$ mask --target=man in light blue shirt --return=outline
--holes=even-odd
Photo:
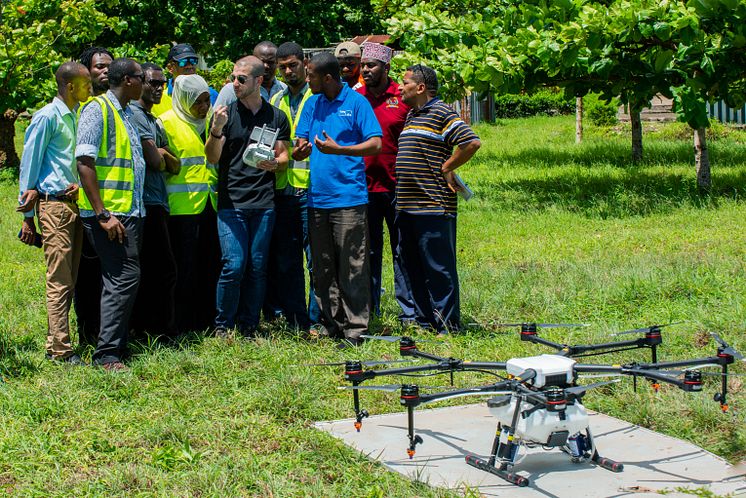
[[[75,364],[82,363],[80,357],[72,352],[69,330],[69,314],[81,252],[83,233],[77,205],[79,183],[74,155],[76,130],[75,109],[79,103],[88,99],[91,91],[90,72],[82,65],[75,62],[67,62],[58,69],[55,75],[58,92],[52,102],[35,113],[26,132],[20,171],[20,191],[18,211],[25,215],[20,237],[24,243],[33,244],[37,236],[33,215],[36,211],[43,238],[43,244],[46,266],[46,295],[48,318],[48,331],[46,345],[48,359]]]
[[[130,317],[138,289],[140,274],[139,250],[145,209],[143,202],[143,189],[145,166],[139,135],[130,121],[131,112],[128,108],[128,103],[141,97],[145,75],[137,61],[122,58],[114,60],[109,67],[108,75],[110,91],[87,104],[81,112],[75,153],[82,186],[91,209],[80,209],[86,234],[100,258],[102,271],[101,322],[99,335],[93,358],[94,362],[109,371],[119,371],[127,368],[122,362],[127,346]],[[122,179],[98,178],[108,171],[121,171]],[[100,146],[105,139],[108,146],[108,155],[99,158]],[[117,149],[120,143],[129,143],[123,152]],[[107,126],[104,126],[104,108],[106,108]]]
[[[338,61],[331,53],[319,53],[308,63],[307,78],[313,96],[306,102],[295,132],[298,142],[293,152],[293,159],[301,161],[310,156],[310,183],[308,193],[308,218],[314,286],[321,313],[321,323],[330,335],[342,339],[340,347],[362,344],[361,335],[368,331],[370,309],[369,252],[367,217],[368,196],[364,157],[380,153],[382,132],[373,110],[367,99],[341,81]]]

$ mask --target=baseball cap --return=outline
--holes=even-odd
[[[182,43],[173,46],[170,50],[168,56],[168,61],[173,60],[180,60],[189,57],[198,57],[192,46],[190,44]]]
[[[359,44],[352,42],[348,41],[339,44],[335,49],[334,56],[337,57],[361,57],[361,50]]]

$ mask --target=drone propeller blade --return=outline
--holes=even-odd
[[[388,385],[368,385],[346,386],[338,386],[338,390],[376,390],[390,392],[394,392],[399,390],[403,387],[402,384],[390,384]],[[422,390],[443,389],[450,389],[450,386],[418,386],[418,389]]]
[[[346,386],[338,386],[338,390],[376,390],[380,391],[393,392],[397,391],[401,389],[401,384],[390,384],[388,385],[368,385]]]
[[[398,360],[380,360],[364,361],[360,363],[366,367],[370,367],[374,366],[392,364],[410,362],[413,360],[402,359]],[[329,367],[344,366],[347,362],[330,362],[328,363],[321,363],[303,364],[300,366],[311,366],[316,367],[320,366],[325,367]]]
[[[586,374],[578,375],[578,378],[599,378],[618,377],[622,377],[626,376],[625,374],[617,373],[608,373],[604,374]]]
[[[648,333],[653,331],[653,329],[659,329],[673,325],[684,323],[683,321],[675,321],[677,322],[672,322],[664,324],[656,325],[629,330],[612,334],[614,336],[626,335],[633,334],[644,333]]]
[[[384,336],[363,334],[359,337],[369,340],[380,340],[388,342],[398,342],[404,338],[410,339],[409,337],[399,336]],[[436,341],[434,341],[413,339],[415,343],[432,343]]]
[[[572,328],[583,327],[587,327],[591,324],[576,324],[556,323],[541,323],[536,325],[541,328]]]
[[[580,324],[558,323],[537,323],[527,322],[525,323],[499,323],[495,325],[498,327],[521,327],[525,325],[534,325],[540,328],[557,328],[564,327],[568,328],[581,327],[586,327],[590,324]]]
[[[619,383],[622,379],[614,379],[609,381],[599,382],[585,385],[572,387],[565,389],[565,391],[576,395],[583,395],[587,391],[591,389],[615,383]]]
[[[359,337],[366,339],[367,340],[379,340],[389,342],[398,342],[403,338],[400,336],[385,336],[371,335],[363,334]]]
[[[730,355],[739,360],[744,360],[744,356],[727,343],[717,334],[711,331],[710,334],[719,344],[723,348],[723,353]]]

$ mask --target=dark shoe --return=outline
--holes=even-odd
[[[110,362],[101,364],[101,366],[105,371],[115,373],[120,372],[124,372],[129,371],[129,367],[128,367],[123,363],[119,361]]]
[[[352,338],[345,338],[340,340],[336,347],[336,348],[341,350],[359,347],[363,344],[364,340],[363,338],[356,338],[350,337]]]
[[[257,326],[252,327],[244,326],[239,325],[237,329],[238,333],[245,339],[255,339],[257,331]]]
[[[218,326],[213,329],[212,334],[213,336],[217,338],[226,339],[228,336],[228,331],[225,327],[219,326]]]
[[[63,363],[78,366],[86,365],[86,363],[81,359],[79,355],[75,354],[60,358],[56,358],[51,355],[47,353],[46,355],[46,359],[57,363]]]

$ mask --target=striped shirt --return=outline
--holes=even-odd
[[[399,148],[396,160],[396,206],[398,210],[418,214],[457,214],[457,196],[449,187],[441,171],[443,163],[451,156],[454,147],[479,138],[452,108],[437,98],[433,98],[424,106],[418,110],[412,109],[408,114],[404,128],[399,139]]]

